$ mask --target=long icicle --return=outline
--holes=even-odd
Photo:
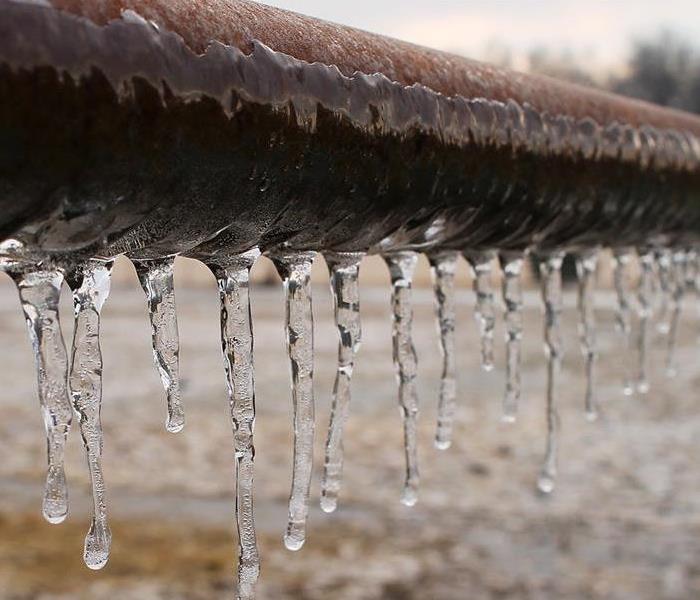
[[[458,252],[444,251],[428,255],[432,276],[441,353],[443,359],[439,397],[435,443],[436,448],[443,450],[449,448],[452,442],[453,421],[456,409],[456,369],[455,346],[455,324],[456,320],[454,292],[454,282],[458,256]]]
[[[260,562],[255,528],[253,496],[254,462],[255,389],[254,382],[253,349],[254,345],[249,292],[250,269],[261,253],[256,247],[240,255],[232,256],[221,264],[209,265],[218,280],[221,312],[221,339],[234,441],[234,453],[235,511],[239,543],[237,600],[252,600],[255,596],[255,587],[260,571]]]
[[[634,392],[630,372],[629,359],[632,349],[631,297],[627,279],[627,269],[632,257],[631,251],[625,247],[614,251],[614,269],[613,276],[617,299],[617,306],[615,316],[616,329],[620,332],[623,339],[622,361],[623,365],[623,394],[630,395]]]
[[[363,253],[328,253],[324,255],[329,268],[331,289],[334,300],[335,320],[339,335],[338,362],[333,391],[330,420],[326,442],[320,504],[323,511],[329,513],[336,510],[341,486],[343,463],[343,429],[348,417],[351,398],[351,381],[355,356],[359,349],[361,342],[360,299],[358,277]]]
[[[523,301],[521,285],[521,278],[524,256],[522,252],[505,252],[500,254],[499,259],[503,273],[502,286],[502,292],[505,309],[504,315],[505,325],[506,357],[506,388],[503,403],[502,421],[511,423],[515,422],[521,395],[521,343],[523,332],[523,318],[522,313]]]
[[[171,256],[156,260],[133,260],[142,287],[147,297],[149,317],[151,324],[154,361],[158,370],[167,395],[167,412],[166,429],[175,434],[183,429],[185,422],[184,410],[181,401],[179,370],[179,339],[173,280],[174,258]]]
[[[638,285],[637,296],[639,325],[638,340],[638,372],[636,386],[638,392],[645,395],[649,390],[649,357],[650,327],[653,310],[652,310],[654,278],[654,265],[655,261],[653,249],[641,248],[638,252],[640,267],[640,275]]]
[[[48,467],[42,508],[43,517],[50,523],[55,524],[63,522],[68,514],[68,495],[64,464],[64,450],[73,415],[67,386],[68,368],[68,357],[60,326],[58,307],[63,276],[59,270],[39,270],[10,272],[17,287],[35,357],[39,397],[47,439]]]
[[[686,285],[686,274],[687,256],[685,251],[681,250],[675,250],[672,256],[671,289],[671,298],[670,307],[671,311],[666,364],[666,375],[669,377],[675,377],[677,373],[678,369],[676,362],[676,354],[678,331]]]
[[[417,359],[412,337],[412,322],[413,318],[412,301],[412,281],[418,257],[416,253],[407,251],[388,254],[383,256],[389,268],[392,285],[393,358],[399,384],[399,403],[402,417],[404,433],[405,471],[405,478],[401,501],[406,506],[414,506],[418,497],[419,475],[417,453],[417,433],[418,397],[416,385]]]
[[[491,284],[492,266],[495,255],[492,251],[483,251],[479,252],[465,252],[464,255],[470,265],[474,280],[473,285],[476,298],[476,303],[474,315],[479,327],[481,343],[481,365],[484,370],[491,371],[494,367],[494,349],[493,344],[495,321],[495,307],[494,296]]]
[[[546,451],[542,468],[537,484],[540,491],[546,494],[553,492],[557,473],[559,422],[559,418],[556,406],[563,352],[560,327],[560,317],[562,310],[562,289],[561,268],[564,256],[564,252],[555,252],[545,256],[540,263],[542,294],[545,309],[544,320],[545,350],[548,366],[546,409],[547,432]]]
[[[290,550],[299,550],[305,542],[306,524],[309,508],[309,497],[313,463],[314,419],[313,374],[313,320],[310,276],[314,252],[291,252],[271,255],[284,284],[286,296],[286,332],[287,346],[291,365],[294,427],[294,451],[292,484],[289,502],[289,518],[284,540],[285,546]]]
[[[595,364],[597,357],[595,322],[595,279],[598,260],[598,248],[592,250],[582,251],[576,257],[576,266],[578,282],[579,338],[585,364],[586,384],[584,405],[586,417],[589,421],[595,421],[599,415],[599,406],[595,389]]]
[[[92,522],[84,542],[84,562],[91,569],[99,569],[105,566],[109,557],[111,542],[111,533],[108,523],[104,480],[101,462],[103,443],[103,435],[100,418],[102,397],[102,374],[103,364],[100,343],[100,312],[109,294],[113,262],[96,259],[92,259],[67,276],[67,281],[73,293],[75,321],[69,382],[74,408],[79,417],[80,430],[87,460],[92,489],[93,507]]]

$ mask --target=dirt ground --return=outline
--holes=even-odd
[[[363,344],[355,369],[352,414],[347,428],[345,478],[338,512],[327,516],[318,509],[320,466],[334,372],[337,340],[327,286],[314,287],[316,330],[317,462],[306,546],[295,554],[284,549],[282,540],[291,470],[291,407],[288,369],[284,351],[282,291],[277,287],[253,286],[258,414],[256,433],[256,516],[263,558],[259,599],[604,600],[700,599],[700,420],[697,394],[700,372],[696,364],[700,326],[693,301],[689,301],[681,330],[678,377],[669,381],[660,367],[653,371],[651,392],[645,396],[623,396],[620,371],[625,356],[612,326],[613,295],[604,290],[599,299],[599,393],[605,416],[595,424],[585,422],[583,410],[583,367],[576,334],[575,294],[570,289],[565,296],[564,328],[566,352],[560,401],[562,431],[559,486],[551,499],[537,496],[534,486],[544,448],[544,364],[539,300],[534,290],[527,292],[523,374],[524,396],[518,422],[509,426],[498,421],[504,382],[501,367],[490,373],[480,372],[471,294],[460,271],[458,342],[460,371],[458,416],[453,447],[441,452],[432,447],[440,366],[430,290],[416,290],[415,335],[420,364],[421,418],[421,493],[418,505],[410,509],[399,504],[403,459],[391,350],[388,285],[362,288]],[[142,295],[132,274],[125,275],[112,293],[103,316],[105,467],[113,541],[111,561],[102,572],[91,572],[82,565],[82,540],[89,523],[88,479],[77,429],[72,430],[67,459],[72,511],[64,525],[50,526],[39,515],[45,451],[29,345],[14,290],[8,278],[0,280],[0,376],[2,380],[0,452],[0,600],[52,599],[193,600],[234,597],[235,547],[231,470],[232,445],[218,335],[218,300],[214,285],[177,289],[187,426],[176,436],[164,431],[165,399],[150,355],[150,335]],[[65,297],[64,333],[70,340],[70,305]],[[653,360],[662,364],[664,344],[657,342]],[[500,367],[503,361],[502,329],[497,334]]]

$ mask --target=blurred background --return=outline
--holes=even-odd
[[[566,286],[563,326],[566,353],[559,401],[562,423],[559,487],[551,498],[539,497],[534,488],[544,450],[545,369],[539,292],[531,270],[526,274],[523,397],[518,423],[509,426],[499,421],[504,386],[502,321],[497,325],[497,369],[481,372],[470,276],[463,261],[457,276],[459,392],[454,444],[447,452],[432,446],[441,366],[427,260],[420,258],[415,295],[415,340],[419,357],[421,496],[412,510],[398,503],[404,463],[392,357],[388,272],[379,258],[366,259],[361,270],[363,343],[354,371],[352,413],[346,429],[344,482],[338,512],[326,516],[318,507],[320,472],[338,346],[325,264],[320,256],[313,267],[317,422],[316,461],[307,543],[299,553],[287,552],[282,543],[291,471],[291,403],[284,341],[282,289],[270,261],[261,259],[254,268],[253,302],[258,410],[256,434],[256,515],[262,559],[260,599],[607,600],[690,600],[700,597],[700,417],[697,410],[700,375],[697,362],[700,328],[696,297],[686,296],[678,349],[679,375],[671,380],[663,372],[667,338],[654,334],[650,393],[625,397],[622,392],[622,370],[630,360],[614,327],[615,297],[611,289],[609,257],[601,262],[597,303],[599,357],[596,388],[604,410],[600,422],[590,424],[584,419],[584,373],[577,335],[576,290],[571,282]],[[144,298],[131,264],[121,259],[115,268],[113,290],[103,312],[105,470],[113,544],[112,557],[103,572],[91,573],[82,564],[82,546],[90,515],[88,476],[76,426],[72,430],[67,458],[72,514],[60,527],[46,524],[39,513],[46,456],[31,352],[14,286],[7,277],[0,278],[0,373],[3,395],[0,443],[0,600],[227,599],[234,595],[236,545],[233,512],[232,443],[219,340],[218,295],[213,277],[199,263],[179,258],[176,273],[186,427],[179,435],[165,432],[165,397],[152,361]],[[271,4],[523,70],[549,74],[700,113],[700,3],[689,1],[583,2],[544,0],[489,2],[356,1],[348,3],[307,0]],[[72,303],[65,292],[61,311],[65,339],[72,339]]]

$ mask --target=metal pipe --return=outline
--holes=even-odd
[[[699,117],[544,78],[520,74],[242,0],[232,2],[92,1],[56,0],[50,5],[4,0],[0,4],[0,147],[11,150],[0,155],[0,236],[19,236],[43,255],[114,255],[125,252],[140,259],[184,252],[196,256],[283,245],[301,250],[380,251],[442,247],[453,249],[552,247],[609,244],[635,245],[652,240],[683,243],[696,239],[700,218],[698,197],[700,166]]]

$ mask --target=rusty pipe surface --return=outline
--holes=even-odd
[[[179,253],[202,257],[245,250],[253,246],[342,251],[383,251],[400,248],[515,249],[604,244],[689,243],[698,235],[699,117],[546,78],[522,74],[247,1],[120,1],[55,0],[51,2],[0,1],[0,122],[2,211],[0,235],[19,235],[41,253],[113,256],[124,252],[139,259]]]

